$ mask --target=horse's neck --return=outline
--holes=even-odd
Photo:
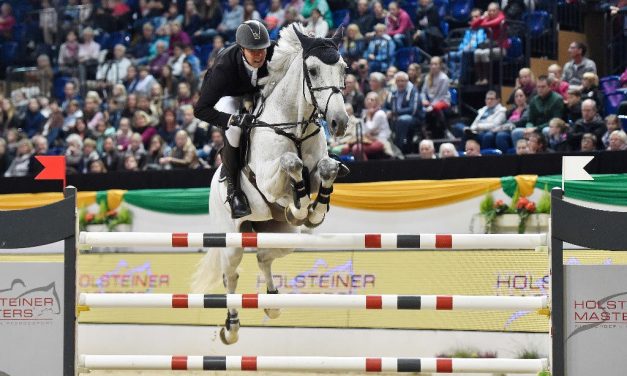
[[[313,107],[308,103],[304,97],[302,70],[302,60],[298,57],[292,63],[286,74],[276,85],[264,103],[264,110],[258,119],[269,124],[286,123],[296,123],[308,119],[313,111]],[[297,127],[285,129],[285,131],[296,134],[300,138],[303,127],[297,125]]]

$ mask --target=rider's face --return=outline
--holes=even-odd
[[[260,68],[264,64],[266,57],[266,49],[251,50],[251,49],[242,48],[246,61],[254,68]]]

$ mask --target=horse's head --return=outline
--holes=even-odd
[[[339,55],[339,44],[341,40],[343,28],[338,29],[332,38],[314,38],[304,35],[295,26],[294,30],[303,48],[303,72],[306,88],[305,97],[308,102],[315,107],[318,112],[323,115],[329,126],[329,130],[333,135],[340,136],[344,134],[348,121],[348,115],[345,109],[342,92],[344,80],[346,65]]]

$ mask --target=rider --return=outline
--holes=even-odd
[[[194,115],[201,120],[217,126],[223,130],[225,134],[224,146],[222,150],[222,163],[227,185],[227,200],[231,208],[232,218],[239,218],[252,214],[246,196],[242,191],[239,183],[240,169],[240,141],[242,130],[255,120],[254,116],[245,112],[236,115],[232,115],[218,110],[214,107],[222,97],[247,97],[255,94],[261,89],[258,85],[259,80],[268,75],[267,62],[271,59],[274,49],[274,43],[270,41],[267,29],[260,21],[250,20],[241,24],[236,31],[236,43],[220,52],[217,57],[213,68],[206,73],[201,89],[200,97],[194,109]]]

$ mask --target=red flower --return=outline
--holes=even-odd
[[[497,200],[494,205],[495,208],[502,207],[504,204],[503,200]]]
[[[86,222],[90,222],[94,220],[95,216],[93,213],[87,213],[85,216],[85,220]]]
[[[519,199],[517,203],[517,209],[521,209],[525,207],[529,202],[529,200],[527,198],[523,197]]]
[[[529,202],[523,207],[530,213],[534,213],[536,209],[536,206],[534,202]]]

